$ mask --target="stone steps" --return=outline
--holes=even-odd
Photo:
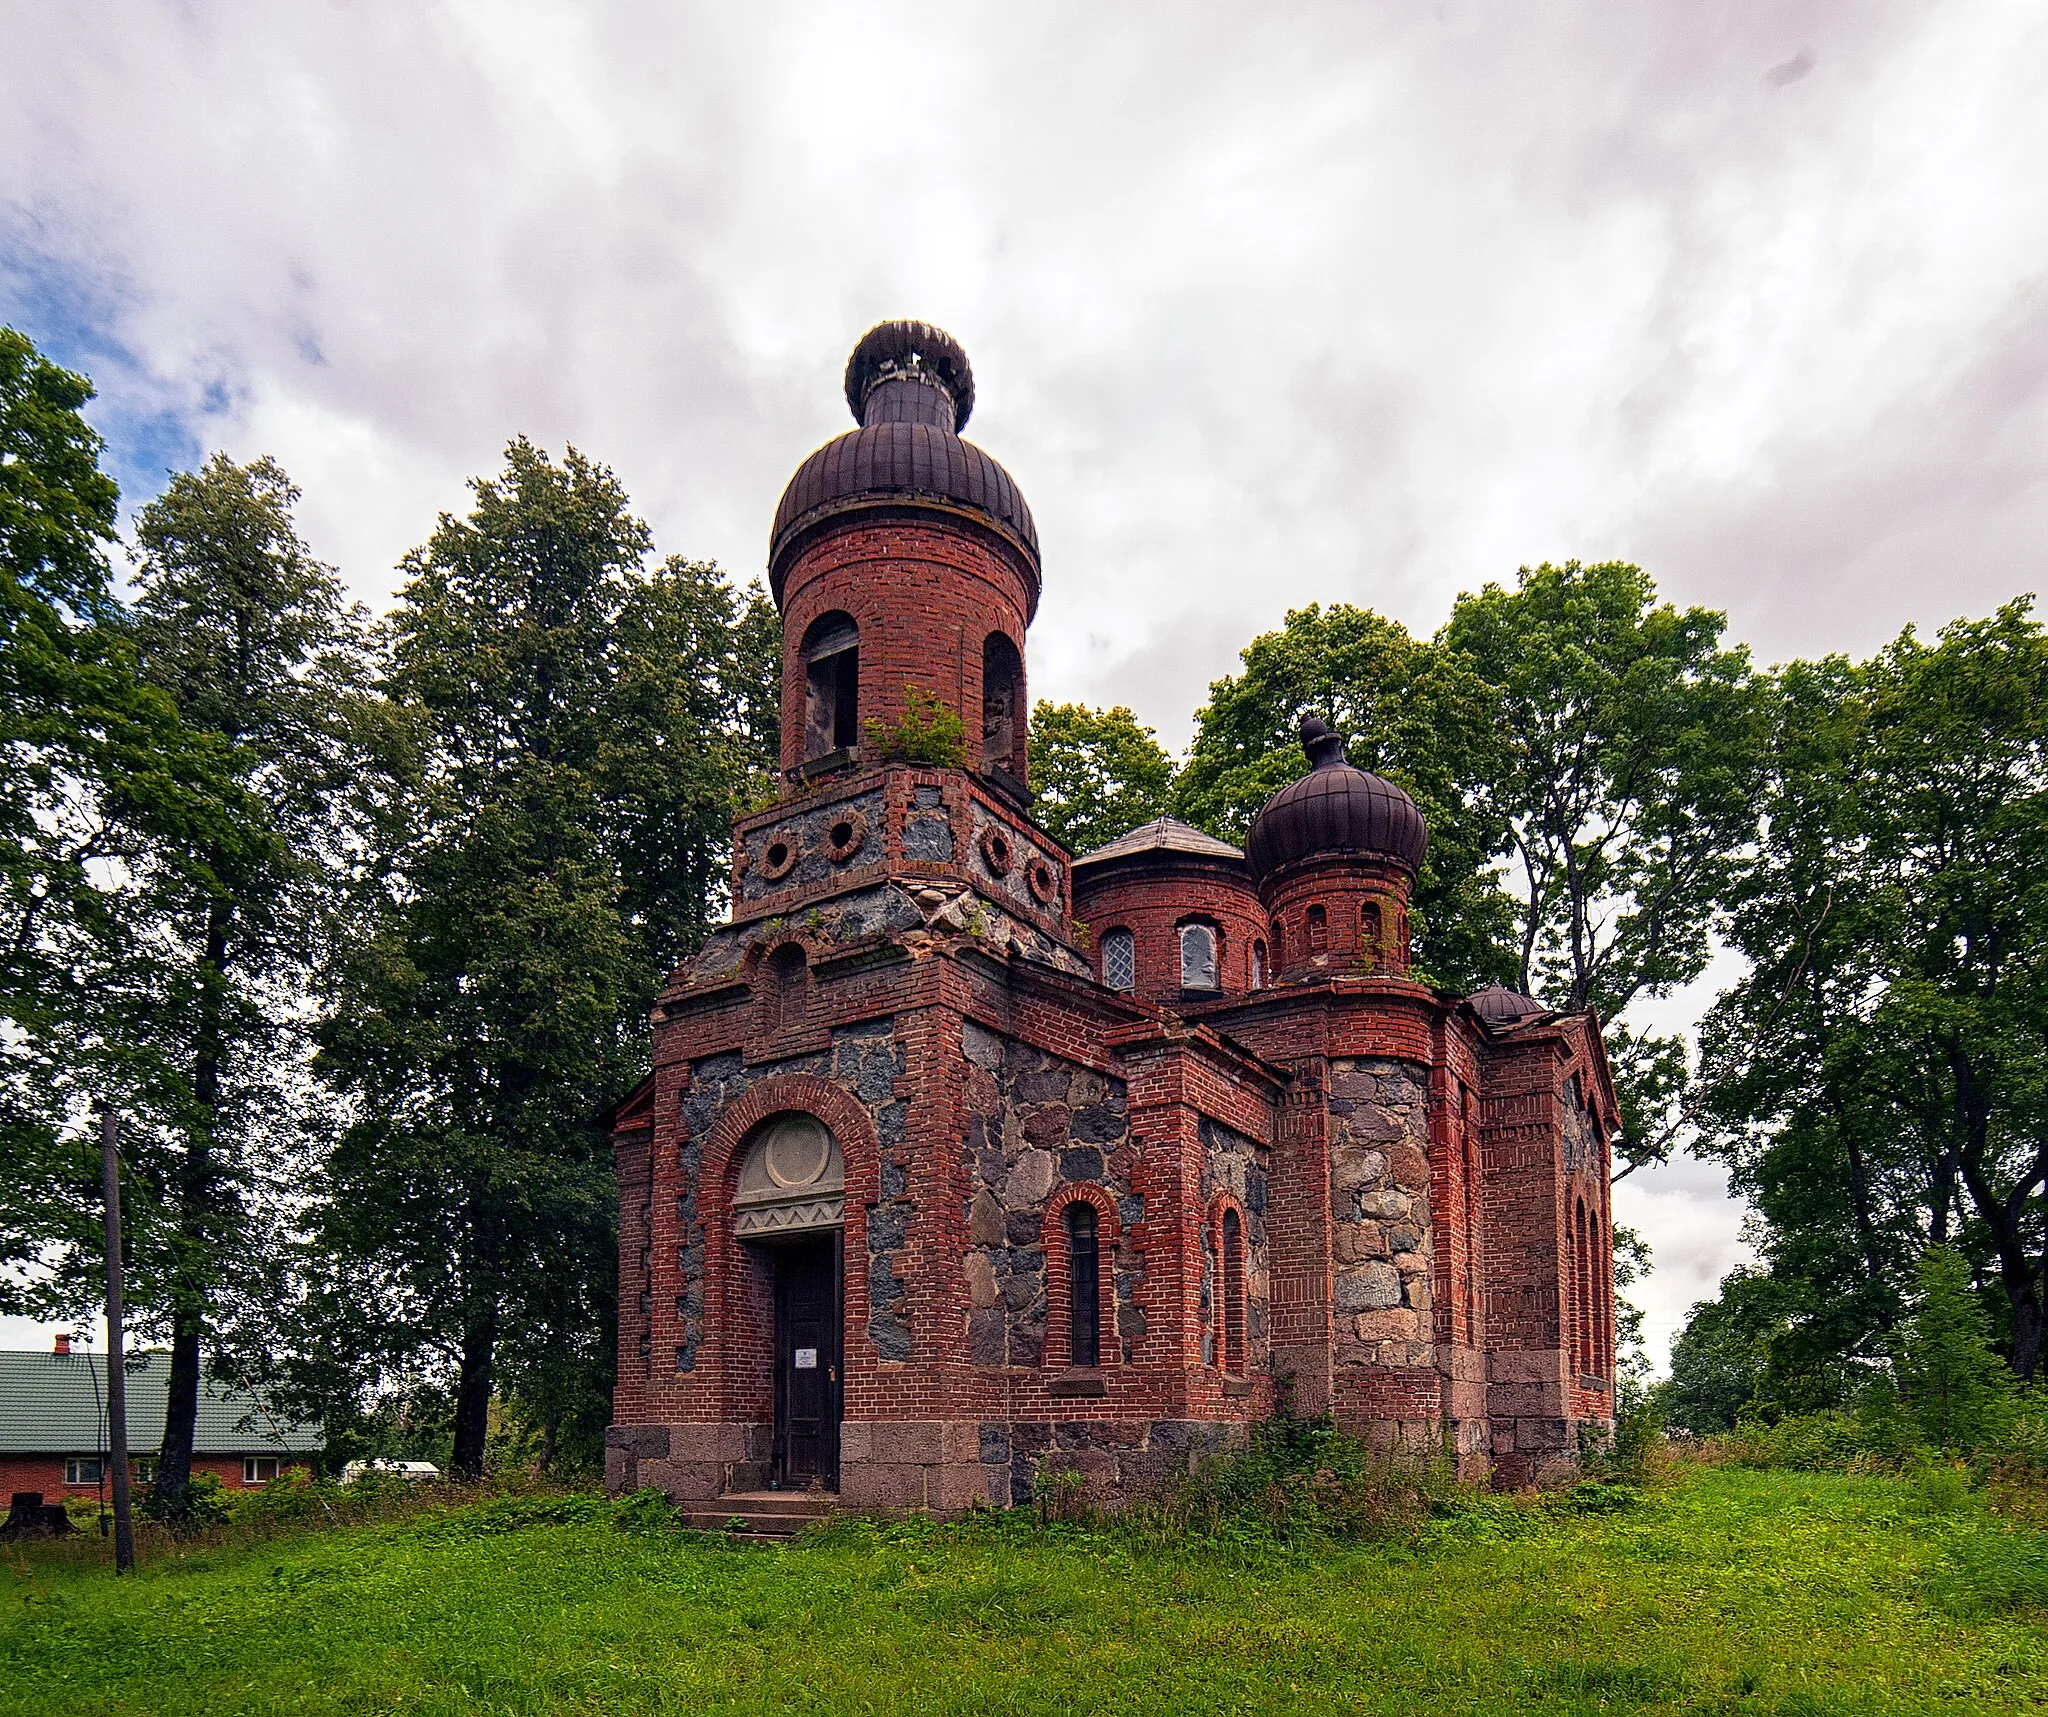
[[[838,1500],[832,1493],[799,1491],[751,1491],[727,1494],[709,1502],[688,1507],[682,1511],[684,1523],[694,1530],[720,1532],[731,1530],[735,1535],[763,1541],[788,1541],[807,1527],[827,1519],[837,1510]]]

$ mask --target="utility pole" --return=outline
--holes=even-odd
[[[117,1118],[110,1104],[101,1109],[101,1151],[105,1209],[108,1430],[115,1524],[116,1573],[132,1573],[135,1560],[126,1423]]]

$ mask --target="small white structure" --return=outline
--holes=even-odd
[[[420,1461],[375,1458],[350,1461],[345,1465],[341,1481],[344,1485],[353,1483],[367,1474],[375,1473],[392,1475],[408,1481],[438,1481],[442,1475],[434,1464]]]

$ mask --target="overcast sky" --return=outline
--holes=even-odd
[[[2037,588],[2048,513],[2048,12],[2037,3],[1670,4],[950,5],[86,4],[0,0],[0,315],[96,379],[98,422],[131,505],[208,450],[277,455],[304,490],[303,531],[373,607],[389,598],[395,564],[518,432],[614,466],[661,545],[755,576],[778,491],[804,453],[848,424],[838,378],[853,340],[886,315],[933,319],[967,346],[978,378],[973,435],[1019,479],[1039,520],[1047,587],[1031,646],[1034,694],[1130,704],[1178,747],[1209,682],[1292,604],[1350,600],[1432,631],[1457,593],[1541,559],[1635,559],[1677,600],[1717,605],[1762,659],[1874,647],[1909,622],[1930,627]],[[1623,1184],[1620,1207],[1659,1247],[1650,1307],[1657,1346],[1740,1253],[1717,1176],[1693,1163]]]

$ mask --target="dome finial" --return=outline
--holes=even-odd
[[[903,319],[879,323],[860,339],[849,360],[845,378],[845,396],[856,420],[865,427],[880,422],[925,422],[956,433],[966,426],[975,398],[971,366],[959,342],[942,330],[922,321]]]
[[[1303,750],[1313,770],[1322,770],[1345,765],[1347,761],[1343,739],[1323,719],[1311,714],[1301,720],[1298,731]]]

